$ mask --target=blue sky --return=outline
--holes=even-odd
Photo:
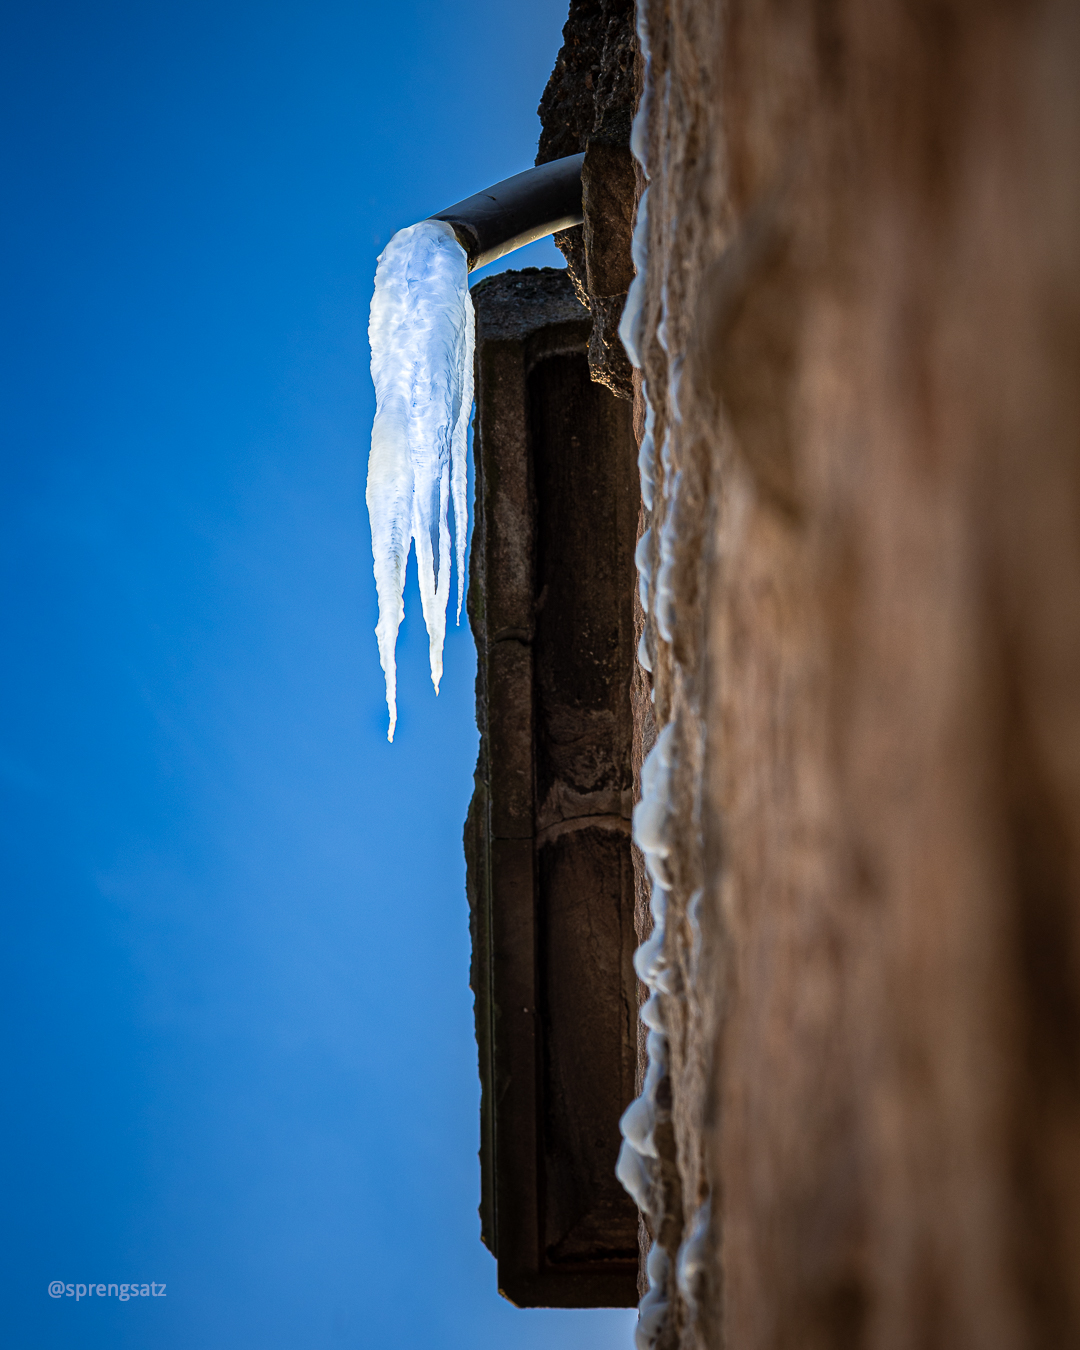
[[[534,111],[559,45],[566,4],[154,2],[6,5],[0,54],[4,206],[0,584],[5,659],[0,664],[0,861],[5,1058],[2,1160],[7,1242],[0,1273],[7,1341],[15,1350],[304,1350],[407,1347],[596,1350],[630,1345],[632,1312],[519,1312],[499,1298],[476,1220],[478,1099],[461,837],[475,756],[474,651],[465,629],[449,632],[442,694],[433,698],[413,575],[399,647],[399,729],[388,747],[363,483],[373,404],[365,325],[376,255],[394,230],[531,163],[539,127]],[[166,1282],[165,1299],[50,1300],[53,1281]],[[495,265],[562,264],[548,241]]]

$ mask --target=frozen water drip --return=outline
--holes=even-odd
[[[388,740],[393,740],[396,723],[396,639],[404,612],[403,595],[409,548],[415,546],[422,609],[428,633],[431,676],[436,693],[440,684],[451,571],[451,539],[447,512],[452,499],[457,569],[457,618],[459,623],[465,583],[467,433],[473,398],[474,313],[468,286],[469,260],[450,223],[426,220],[396,232],[378,259],[369,323],[372,377],[376,394],[366,496],[370,519],[379,615],[376,632],[389,712]]]

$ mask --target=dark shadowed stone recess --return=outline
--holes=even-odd
[[[481,1127],[482,1233],[498,1262],[500,1291],[522,1306],[628,1306],[636,1302],[637,1224],[636,1210],[615,1179],[619,1117],[635,1093],[634,883],[629,830],[632,798],[630,681],[635,647],[631,579],[639,503],[630,405],[591,380],[586,356],[591,323],[564,271],[528,269],[488,278],[473,289],[477,318],[475,460],[476,494],[468,608],[478,649],[477,718],[482,740],[465,839],[473,945],[472,973],[482,1088]]]
[[[636,104],[636,43],[633,0],[573,0],[563,32],[564,43],[538,109],[542,128],[536,164],[584,151],[586,156],[582,173],[584,225],[557,234],[554,240],[567,259],[568,271],[581,301],[594,318],[588,353],[591,376],[621,398],[632,399],[632,372],[617,331],[633,270],[630,249],[636,191],[635,167],[629,148],[630,128]]]

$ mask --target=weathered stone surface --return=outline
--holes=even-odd
[[[663,1347],[1016,1350],[1080,1345],[1080,321],[1080,21],[1074,4],[766,3],[648,0],[652,44],[646,372],[663,459],[651,538],[666,530],[673,619],[669,642],[648,616],[656,723],[677,725],[668,953],[679,978],[664,1003],[671,1039],[672,1136],[662,1147],[678,1178],[658,1234],[674,1259],[703,1200],[711,1198],[704,1271],[692,1290],[675,1288]],[[700,940],[690,904],[700,890]]]
[[[544,831],[572,819],[609,815],[628,821],[632,809],[630,680],[633,658],[632,596],[625,584],[631,569],[639,501],[629,411],[598,389],[584,399],[579,388],[581,359],[576,353],[539,362],[528,377],[536,541],[534,677],[537,724],[535,774],[537,830]]]
[[[637,181],[633,158],[628,152],[631,117],[630,108],[621,107],[611,112],[588,139],[582,173],[584,222],[582,227],[586,269],[585,286],[590,297],[605,299],[625,296],[634,276],[631,245],[637,189]]]
[[[607,115],[616,110],[628,108],[632,117],[636,101],[634,62],[636,53],[633,0],[571,0],[568,18],[563,30],[564,43],[538,109],[542,127],[536,163],[542,163],[585,150],[589,139]]]
[[[636,1211],[615,1178],[619,1118],[635,1091],[634,882],[629,833],[632,792],[630,680],[634,634],[632,597],[628,587],[639,504],[630,409],[590,380],[586,354],[590,323],[564,271],[528,269],[492,277],[476,286],[477,346],[476,502],[469,605],[478,651],[477,713],[482,743],[466,839],[482,1092],[483,1237],[498,1259],[500,1288],[518,1304],[553,1306],[627,1305],[635,1300]]]
[[[590,309],[594,322],[588,353],[592,378],[622,398],[632,398],[632,373],[617,333],[627,289],[633,276],[630,247],[637,179],[629,148],[629,130],[636,100],[634,14],[633,0],[572,0],[561,51],[538,110],[542,127],[536,164],[583,151],[583,226],[555,235],[580,300]]]

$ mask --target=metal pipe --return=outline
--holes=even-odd
[[[468,256],[470,271],[483,266],[526,244],[550,234],[583,223],[581,173],[584,154],[579,153],[526,170],[456,204],[429,218],[450,223]]]

